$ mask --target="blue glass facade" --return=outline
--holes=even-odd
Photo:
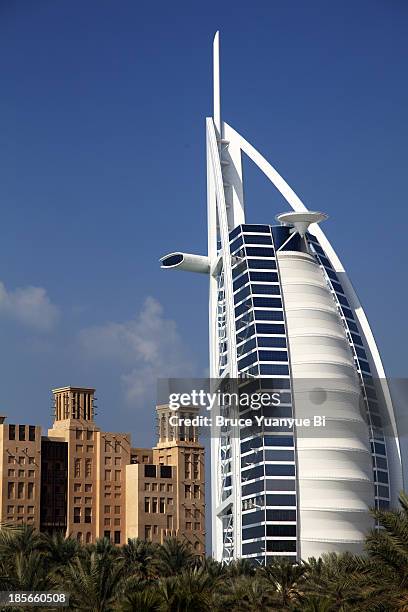
[[[275,229],[268,225],[241,225],[230,233],[230,251],[232,260],[236,337],[239,375],[243,377],[239,390],[246,393],[279,391],[281,402],[279,406],[261,408],[258,416],[292,417],[292,402],[288,346],[278,267],[275,255]],[[297,552],[297,521],[295,443],[293,431],[281,431],[265,425],[240,429],[242,524],[242,554],[263,563],[267,557],[277,554],[294,559]],[[249,408],[241,407],[240,417],[249,416]]]

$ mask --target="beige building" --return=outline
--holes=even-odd
[[[0,417],[0,466],[1,470],[0,503],[0,521],[6,523],[26,523],[48,532],[61,530],[84,543],[91,543],[101,537],[109,537],[115,544],[124,544],[129,536],[161,542],[168,536],[186,538],[198,553],[203,554],[205,550],[204,449],[199,443],[196,427],[170,424],[174,415],[166,406],[158,406],[159,440],[155,449],[132,448],[129,433],[102,432],[94,420],[94,389],[86,388],[64,387],[54,390],[55,420],[47,436],[41,437],[40,426],[5,424],[5,417]],[[181,416],[187,418],[195,416],[195,408],[183,408]]]
[[[201,554],[205,552],[205,508],[204,485],[204,449],[198,441],[197,427],[171,424],[175,414],[166,406],[158,406],[159,438],[157,446],[152,449],[132,449],[131,464],[126,467],[127,496],[126,501],[127,532],[129,537],[141,537],[161,544],[166,537],[183,535],[189,542],[195,551]],[[191,419],[197,414],[191,407],[178,410],[176,419]]]
[[[40,528],[40,499],[41,477],[41,430],[40,426],[4,424],[5,418],[3,415],[0,419],[0,472],[1,476],[0,499],[0,523],[27,523]]]

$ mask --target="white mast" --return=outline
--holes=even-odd
[[[220,70],[219,47],[219,31],[217,31],[214,37],[213,46],[213,117],[215,126],[218,132],[219,137],[222,137],[221,113],[220,98]]]

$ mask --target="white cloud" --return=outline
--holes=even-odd
[[[81,347],[89,357],[107,360],[118,365],[121,370],[121,379],[124,386],[127,400],[133,403],[139,401],[155,392],[157,378],[186,377],[191,376],[194,368],[191,358],[178,332],[176,323],[172,320],[164,317],[162,305],[154,298],[148,297],[145,301],[141,310],[133,319],[122,323],[113,322],[85,329],[80,332],[80,339]]]
[[[44,288],[31,286],[21,287],[14,290],[8,290],[2,282],[0,282],[0,316],[6,316],[38,331],[50,331],[55,325],[59,315],[57,307],[51,302]]]

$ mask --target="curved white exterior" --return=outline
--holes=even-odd
[[[395,504],[402,485],[401,455],[393,407],[378,349],[363,309],[338,257],[322,231],[316,224],[298,229],[300,240],[296,249],[290,241],[297,232],[288,228],[284,244],[276,227],[245,224],[242,154],[246,154],[281,193],[292,210],[301,213],[309,211],[291,187],[259,152],[229,125],[220,119],[219,38],[217,33],[214,43],[214,114],[206,120],[207,166],[208,257],[185,255],[182,262],[170,267],[205,273],[209,279],[210,378],[219,381],[260,376],[276,380],[282,375],[288,383],[292,416],[302,418],[320,414],[314,393],[317,381],[319,393],[324,395],[325,435],[315,436],[296,431],[285,437],[264,432],[253,435],[232,427],[229,431],[214,427],[211,442],[212,535],[214,557],[227,561],[244,556],[263,564],[276,554],[301,559],[331,551],[361,552],[366,533],[373,525],[368,509]],[[230,405],[227,413],[236,417],[238,408]],[[384,436],[384,422],[389,426],[390,435]],[[243,339],[242,329],[252,335]],[[274,324],[277,332],[268,331]],[[258,314],[262,323],[257,325]]]
[[[348,341],[334,301],[321,270],[313,256],[302,252],[280,251],[278,258],[288,336],[293,387],[294,417],[303,419],[325,414],[325,425],[319,436],[304,429],[298,429],[296,448],[298,483],[298,523],[300,530],[299,553],[302,558],[317,557],[326,552],[348,550],[354,553],[362,553],[367,528],[372,522],[368,511],[374,504],[371,457],[368,428],[359,410],[360,387]],[[327,399],[320,405],[313,401],[313,392],[317,388]]]

